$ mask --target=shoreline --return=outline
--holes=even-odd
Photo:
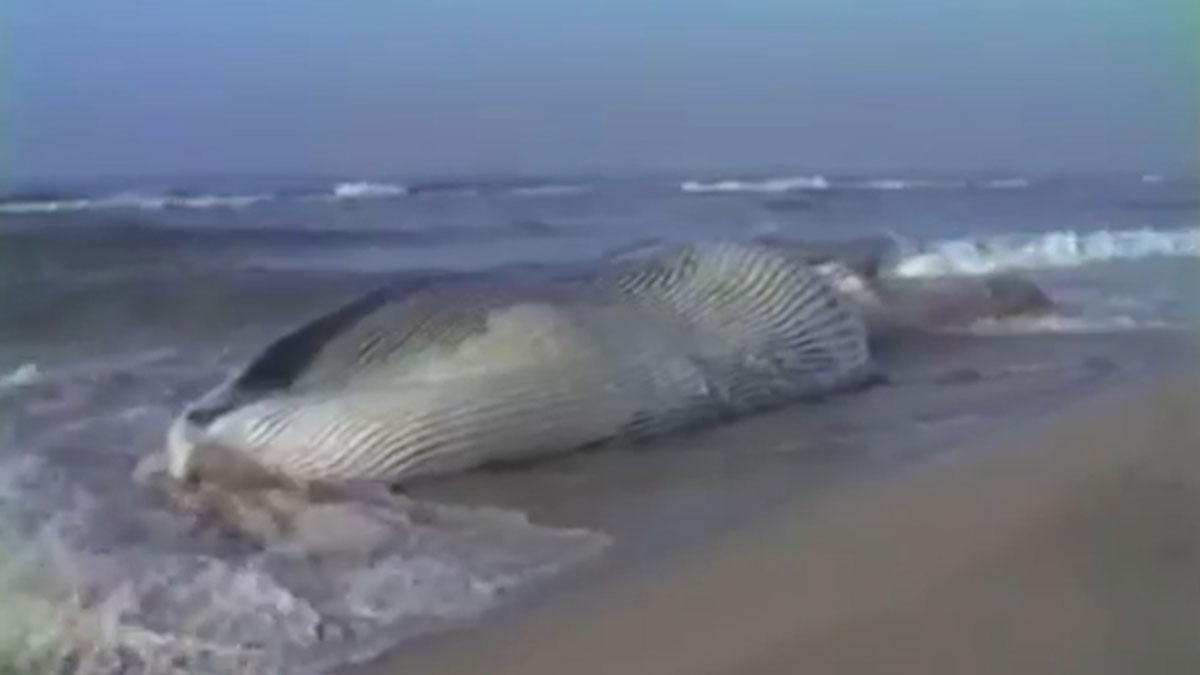
[[[1007,430],[964,444],[972,448],[816,495],[678,560],[605,575],[491,612],[473,625],[408,643],[377,661],[341,672],[365,675],[441,672],[470,673],[652,673],[915,672],[1192,672],[1200,666],[1200,644],[1193,633],[1200,620],[1200,588],[1194,584],[1200,550],[1200,421],[1193,418],[1200,395],[1200,383],[1191,354],[1186,369],[1159,368],[1112,384]]]

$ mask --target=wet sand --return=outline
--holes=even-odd
[[[1200,388],[1194,362],[1175,367],[1133,374],[1120,383],[963,444],[962,449],[821,492],[666,563],[625,566],[485,617],[478,625],[411,644],[385,660],[354,671],[374,675],[413,673],[519,673],[523,674],[652,673],[1183,673],[1200,672]]]

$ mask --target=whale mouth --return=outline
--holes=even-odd
[[[186,412],[173,421],[168,431],[167,440],[167,471],[172,478],[182,483],[188,484],[196,482],[199,478],[196,468],[196,456],[199,440],[202,430],[199,422],[191,417],[190,412]]]
[[[184,412],[183,417],[186,421],[198,426],[206,426],[222,415],[234,409],[236,406],[230,402],[222,405],[202,408],[193,408]]]

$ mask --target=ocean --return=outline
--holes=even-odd
[[[682,552],[779,504],[851,476],[932,460],[967,438],[1091,391],[1116,374],[1149,367],[1200,322],[1200,178],[1174,175],[851,175],[751,172],[614,176],[482,177],[446,179],[209,177],[29,183],[0,196],[0,532],[24,553],[0,562],[0,603],[20,603],[43,653],[65,644],[77,672],[320,672],[374,656],[411,638],[473,622],[514,594],[532,593],[570,570],[626,564]],[[382,284],[456,272],[579,268],[648,244],[715,240],[792,242],[822,247],[870,241],[883,251],[881,274],[898,279],[931,280],[1014,273],[1034,281],[1055,303],[1051,313],[984,320],[910,337],[879,351],[885,385],[657,441],[430,481],[380,504],[307,506],[290,530],[253,540],[206,512],[183,509],[160,483],[139,478],[139,463],[162,449],[168,424],[183,406],[236,371],[274,338]],[[10,647],[0,630],[0,660]]]

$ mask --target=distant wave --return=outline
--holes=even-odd
[[[838,187],[865,190],[905,190],[928,189],[950,189],[966,187],[966,181],[960,180],[943,180],[908,178],[877,178],[872,180],[858,181],[848,181],[844,184],[838,184]]]
[[[380,183],[360,181],[356,182],[343,182],[335,185],[332,192],[333,198],[337,200],[345,200],[375,198],[392,198],[406,195],[410,191],[404,186],[388,183]]]
[[[514,196],[527,197],[550,197],[570,195],[583,193],[589,191],[589,187],[585,185],[573,184],[549,184],[523,186],[514,188],[508,193]]]
[[[98,210],[125,209],[152,211],[175,208],[182,209],[197,209],[220,208],[240,209],[256,203],[271,200],[274,196],[267,194],[233,195],[213,194],[181,195],[160,195],[126,192],[100,198],[75,198],[39,200],[35,199],[27,200],[18,199],[0,202],[0,213],[15,214],[41,214]]]
[[[484,183],[468,181],[426,181],[414,183],[408,187],[408,194],[415,195],[471,197],[480,196],[488,186]]]
[[[861,183],[850,184],[849,187],[885,190],[900,190],[924,187],[934,187],[929,181],[920,181],[896,179],[878,179],[868,181]]]
[[[745,192],[750,193],[781,193],[802,190],[824,190],[830,188],[830,182],[823,176],[819,175],[805,176],[772,178],[761,180],[740,180],[734,179],[705,182],[691,180],[683,182],[679,187],[683,192],[696,194],[733,193]]]
[[[982,335],[993,335],[1039,333],[1083,333],[1120,331],[1170,327],[1169,323],[1163,320],[1147,318],[1138,318],[1127,315],[1116,315],[1105,317],[1078,317],[1049,314],[1042,316],[1027,316],[980,320],[971,324],[965,332]]]
[[[931,242],[901,257],[891,269],[895,275],[908,277],[986,274],[1009,270],[1066,268],[1117,260],[1134,260],[1158,256],[1185,257],[1200,257],[1200,228],[1175,230],[1106,230],[1082,233],[1068,230],[1034,234],[997,235],[993,237],[950,239]]]
[[[359,181],[338,182],[325,190],[294,194],[259,193],[247,194],[167,193],[126,191],[104,196],[14,196],[0,200],[0,214],[46,214],[89,211],[120,210],[158,211],[168,209],[240,209],[260,203],[292,198],[301,200],[340,201],[396,198],[410,193],[406,187],[394,184]]]
[[[1031,183],[1029,179],[1022,177],[998,178],[975,183],[962,179],[934,178],[865,178],[829,179],[819,174],[814,176],[781,177],[758,180],[726,179],[706,182],[691,180],[681,183],[680,188],[684,193],[703,194],[728,193],[781,193],[794,191],[835,189],[896,191],[918,189],[959,189],[975,186],[987,189],[1018,189],[1030,187]]]
[[[1028,179],[1020,177],[1006,178],[988,180],[981,185],[987,189],[1021,189],[1030,187],[1031,183]]]
[[[959,189],[976,186],[986,189],[1020,189],[1030,187],[1031,183],[1029,179],[1021,177],[1011,177],[986,180],[978,183],[974,183],[961,179],[914,179],[886,178],[840,182],[834,181],[834,187],[853,189],[886,190],[893,191],[916,189]]]
[[[51,213],[88,210],[94,207],[95,201],[87,199],[58,199],[54,200],[16,200],[0,203],[0,213],[17,214]]]
[[[1150,173],[1151,174],[1144,174],[1140,177],[1141,183],[1152,184],[1163,183],[1165,179],[1163,175]]]

